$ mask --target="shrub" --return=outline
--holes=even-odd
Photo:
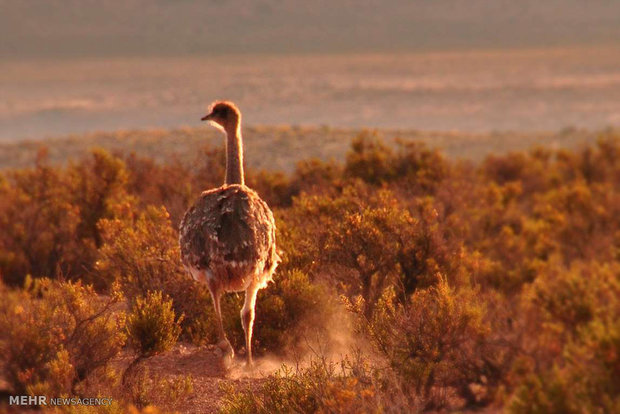
[[[299,189],[291,183],[290,178],[281,172],[276,172],[260,171],[256,173],[247,174],[246,180],[248,186],[254,189],[271,208],[287,207],[291,204],[293,196],[297,195]]]
[[[358,181],[355,185],[347,186],[338,196],[303,195],[295,199],[292,209],[282,214],[279,223],[279,238],[286,253],[283,268],[298,268],[310,274],[329,278],[332,283],[338,283],[342,292],[351,297],[360,294],[364,297],[367,316],[371,313],[375,303],[387,286],[394,286],[398,289],[399,297],[404,298],[419,286],[427,286],[433,283],[432,275],[441,269],[448,269],[452,264],[450,254],[437,223],[437,213],[431,203],[421,200],[417,206],[416,217],[387,189],[376,190]]]
[[[291,186],[299,192],[305,192],[310,194],[315,193],[324,193],[334,189],[337,185],[338,180],[342,177],[342,166],[333,161],[325,162],[318,159],[301,160],[297,164],[294,172]]]
[[[136,298],[131,311],[128,316],[127,321],[127,328],[129,341],[140,357],[148,357],[169,350],[176,342],[181,331],[180,323],[184,318],[183,314],[175,321],[175,314],[172,308],[172,301],[163,297],[161,291],[149,292],[146,297],[140,297]]]
[[[109,218],[113,216],[114,205],[121,201],[126,195],[125,188],[128,179],[128,175],[122,160],[113,156],[101,149],[92,150],[91,158],[87,158],[76,164],[69,167],[68,173],[71,183],[73,199],[72,204],[80,209],[80,224],[78,230],[79,237],[92,240],[97,248],[101,246],[102,240],[97,224],[101,218]]]
[[[437,152],[416,143],[385,144],[369,133],[356,138],[345,162],[301,161],[293,174],[248,171],[247,180],[275,207],[279,245],[284,257],[273,284],[259,293],[254,340],[257,352],[297,353],[310,336],[328,337],[342,328],[348,317],[339,319],[334,290],[350,300],[363,329],[358,344],[373,343],[380,353],[371,372],[372,381],[351,371],[330,377],[325,371],[293,371],[294,380],[274,380],[272,387],[238,403],[245,407],[276,406],[275,398],[297,395],[305,408],[327,411],[346,411],[358,406],[372,410],[390,410],[393,399],[400,399],[394,410],[449,409],[504,403],[515,412],[618,412],[618,265],[620,256],[620,148],[617,133],[607,132],[596,145],[557,151],[546,148],[488,157],[480,164],[445,159]],[[0,276],[12,286],[22,286],[31,277],[81,280],[83,284],[62,282],[29,282],[23,292],[0,288],[0,334],[4,367],[12,386],[20,392],[60,393],[87,388],[85,378],[101,372],[123,341],[119,336],[102,339],[102,333],[125,332],[121,314],[105,306],[115,296],[117,280],[132,305],[149,300],[149,292],[161,292],[161,305],[183,318],[181,338],[200,344],[216,340],[214,314],[207,287],[192,281],[180,265],[176,225],[196,190],[221,185],[225,152],[220,148],[203,151],[189,167],[176,161],[161,165],[152,160],[128,157],[126,163],[99,150],[66,168],[51,167],[42,152],[33,168],[3,172],[0,176]],[[236,349],[244,345],[239,313],[244,295],[227,295],[221,300],[225,326]],[[129,398],[140,404],[154,401],[159,387],[144,381]],[[377,399],[361,401],[359,384],[371,385]],[[393,375],[392,394],[384,388],[384,373]],[[111,296],[98,297],[86,282]],[[290,400],[281,406],[296,409]]]
[[[617,276],[620,271],[616,263],[612,266],[595,263],[576,264],[561,273],[555,267],[542,273],[527,293],[525,310],[529,315],[529,351],[512,373],[518,385],[508,404],[510,411],[515,413],[534,412],[572,413],[591,412],[616,412],[620,406],[620,358],[617,351],[620,347],[620,281]]]
[[[82,286],[80,282],[54,282],[48,279],[41,279],[27,286],[25,291],[6,292],[0,322],[2,361],[7,380],[16,394],[50,391],[60,395],[75,391],[76,386],[99,368],[105,367],[111,359],[117,355],[125,341],[124,326],[124,313],[113,311],[113,306],[119,302],[121,297],[115,289],[110,297],[98,297],[91,286]]]
[[[163,377],[159,374],[151,372],[148,367],[142,365],[136,369],[130,380],[125,382],[123,386],[123,396],[134,404],[139,408],[152,407],[164,408],[170,410],[178,406],[179,402],[184,398],[193,393],[193,380],[191,375],[175,377],[171,379]],[[176,411],[165,411],[167,412],[178,412]]]
[[[29,274],[35,277],[55,277],[60,274],[67,275],[80,268],[79,264],[85,249],[78,243],[77,230],[80,223],[79,208],[71,203],[71,195],[70,184],[61,172],[47,165],[44,160],[40,160],[34,169],[9,172],[6,182],[0,189],[0,271],[5,282],[15,286],[23,285],[25,276]]]
[[[393,290],[387,290],[382,297],[371,320],[364,318],[360,301],[349,304],[350,309],[361,316],[361,329],[368,334],[377,349],[386,359],[397,374],[403,388],[412,395],[418,395],[427,409],[437,409],[447,405],[446,390],[452,390],[469,405],[475,405],[493,398],[498,379],[488,374],[499,366],[502,355],[501,348],[494,347],[490,339],[490,326],[486,318],[484,304],[478,297],[478,292],[469,288],[455,289],[449,286],[444,277],[440,277],[438,285],[416,291],[406,305],[396,303]],[[471,388],[472,383],[487,390],[483,396],[475,395]]]
[[[104,243],[100,250],[100,256],[96,268],[99,278],[109,284],[116,280],[119,281],[127,297],[132,301],[153,291],[161,291],[172,299],[175,313],[185,315],[182,324],[185,338],[197,343],[216,339],[216,334],[212,302],[206,287],[192,280],[181,265],[177,232],[172,228],[166,209],[149,206],[135,217],[129,217],[125,219],[107,219],[100,222]]]
[[[102,243],[96,223],[102,218],[114,216],[114,206],[127,196],[124,190],[126,175],[122,161],[101,150],[94,150],[91,159],[86,159],[65,170],[49,166],[44,156],[39,158],[34,169],[10,172],[8,184],[0,188],[0,226],[6,230],[0,237],[0,266],[6,282],[15,285],[22,284],[25,275],[30,274],[36,277],[63,277],[90,282],[89,278],[96,256],[96,249]]]
[[[374,134],[362,133],[352,141],[351,148],[347,156],[343,177],[348,178],[360,179],[369,184],[376,185],[394,182],[405,187],[410,194],[432,194],[442,180],[448,176],[449,169],[448,165],[438,151],[428,149],[421,143],[396,140],[397,152],[388,146]]]
[[[358,178],[370,184],[378,184],[393,180],[396,176],[396,169],[393,161],[394,157],[393,150],[378,139],[376,134],[370,133],[362,133],[352,141],[350,152],[347,155],[346,164],[344,173],[345,177]]]
[[[293,354],[297,352],[301,352],[300,347],[303,342],[312,340],[311,336],[315,333],[329,342],[329,321],[334,321],[334,313],[338,312],[336,305],[329,294],[328,288],[319,284],[312,283],[307,275],[300,271],[294,270],[284,273],[279,273],[275,282],[266,289],[260,291],[257,303],[255,333],[256,350],[282,354]]]
[[[169,216],[164,208],[149,207],[144,211],[139,213],[136,218],[114,219],[102,220],[99,225],[103,238],[104,243],[100,250],[100,257],[97,263],[97,269],[99,277],[109,283],[119,281],[128,297],[133,298],[143,295],[150,291],[162,290],[167,293],[169,285],[184,277],[184,272],[181,267],[179,249],[176,234],[170,225]]]
[[[620,347],[620,332],[617,316],[603,320],[596,320],[579,329],[578,337],[566,345],[561,359],[556,360],[550,369],[529,373],[522,380],[508,403],[509,411],[515,413],[555,413],[616,412],[620,409],[620,359],[617,352]]]
[[[423,143],[400,140],[395,140],[398,146],[398,150],[396,158],[393,162],[396,166],[396,175],[399,186],[406,187],[410,195],[426,195],[434,194],[439,186],[446,178],[450,177],[450,168],[449,164],[437,150],[427,148]]]
[[[382,378],[377,376],[377,372],[372,370],[366,361],[358,358],[353,360],[346,358],[338,363],[318,357],[313,359],[307,367],[291,368],[285,365],[278,371],[272,375],[256,390],[250,388],[239,390],[230,387],[223,389],[226,393],[220,413],[232,414],[289,412],[325,412],[342,413],[395,411],[406,412],[418,411],[414,407],[409,405],[392,385],[387,377]]]
[[[307,351],[307,343],[314,343],[316,337],[320,337],[325,347],[336,346],[337,338],[333,338],[330,323],[338,319],[340,311],[328,287],[318,283],[312,283],[306,273],[296,270],[278,272],[273,283],[266,288],[259,291],[256,306],[256,315],[253,338],[253,352],[257,355],[268,353],[279,355],[296,356]],[[223,324],[229,340],[237,350],[245,346],[245,338],[240,319],[240,310],[243,304],[243,293],[229,294],[223,296],[221,301]],[[205,319],[192,325],[193,329],[203,329],[200,343],[207,341],[215,342],[217,338],[211,302],[208,308],[210,319]]]
[[[140,208],[145,208],[150,205],[164,206],[170,214],[172,224],[176,228],[180,222],[185,211],[192,200],[192,181],[191,166],[186,165],[175,159],[164,165],[157,164],[154,159],[139,157],[133,153],[124,158],[129,175],[127,186],[128,192],[138,198]]]

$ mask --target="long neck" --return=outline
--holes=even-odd
[[[227,137],[226,148],[227,153],[226,162],[226,173],[225,184],[244,184],[243,157],[243,147],[240,127],[237,125],[234,129],[232,128],[226,130]]]

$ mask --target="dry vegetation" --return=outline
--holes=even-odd
[[[251,168],[292,173],[298,161],[315,157],[327,162],[332,158],[340,162],[344,161],[352,139],[362,133],[372,134],[392,145],[391,137],[398,137],[403,140],[422,142],[433,148],[439,148],[448,158],[463,158],[480,161],[488,154],[513,150],[526,150],[535,145],[542,145],[560,149],[568,149],[582,143],[594,143],[598,134],[592,131],[570,128],[557,132],[500,132],[480,133],[386,129],[368,131],[351,128],[342,128],[282,125],[278,126],[244,126],[244,144],[246,148],[246,162]],[[48,147],[48,160],[54,166],[72,159],[76,160],[86,156],[92,148],[103,148],[114,154],[123,154],[129,150],[141,156],[163,163],[169,163],[173,158],[185,163],[194,162],[196,149],[204,145],[219,146],[222,140],[220,133],[212,128],[199,127],[168,130],[130,130],[111,132],[99,132],[50,138],[40,141],[0,142],[0,169],[26,167],[31,165],[42,145]]]
[[[219,381],[215,376],[225,376],[202,351],[215,339],[211,301],[205,288],[190,281],[180,267],[176,227],[186,207],[202,189],[219,185],[223,174],[223,151],[207,148],[190,163],[162,162],[130,154],[114,156],[100,149],[64,167],[53,166],[42,151],[33,167],[6,170],[0,177],[0,295],[0,361],[8,392],[68,396],[114,396],[113,413],[158,406],[163,411],[219,410],[226,413],[283,412],[401,412],[494,409],[517,413],[548,413],[619,412],[620,406],[620,135],[602,133],[595,144],[572,150],[538,147],[527,151],[488,156],[478,163],[451,160],[422,144],[406,140],[389,146],[367,133],[355,138],[343,162],[310,159],[299,162],[291,173],[249,169],[247,180],[275,210],[283,261],[274,284],[259,293],[255,339],[256,353],[300,361],[257,381]],[[230,294],[222,305],[228,332],[237,350],[244,344],[238,312],[243,298]],[[179,350],[181,345],[196,350],[190,355]]]

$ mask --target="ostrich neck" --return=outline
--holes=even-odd
[[[239,126],[237,126],[233,129],[231,128],[226,130],[227,137],[226,148],[227,153],[226,160],[226,173],[225,184],[244,184],[243,157],[243,147],[241,134]]]

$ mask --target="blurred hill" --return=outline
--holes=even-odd
[[[251,168],[291,172],[298,161],[310,158],[344,160],[353,138],[361,134],[375,135],[391,145],[395,144],[395,139],[423,142],[431,148],[437,148],[452,159],[468,159],[476,161],[491,153],[496,154],[519,150],[526,150],[535,146],[545,146],[555,149],[565,148],[570,149],[596,141],[601,132],[570,128],[555,132],[500,132],[478,133],[389,129],[370,130],[346,128],[280,126],[249,126],[244,129],[245,163]],[[91,149],[100,147],[118,153],[131,153],[152,158],[161,163],[169,162],[174,158],[187,162],[195,160],[201,149],[208,147],[220,147],[224,145],[222,134],[213,128],[201,127],[166,130],[130,130],[111,132],[99,132],[36,140],[0,143],[0,169],[32,166],[41,148],[46,150],[50,160],[54,165],[81,158]]]
[[[171,55],[224,53],[382,51],[451,48],[535,46],[618,43],[620,36],[620,3],[607,0],[549,0],[542,2],[535,0],[428,0],[356,1],[352,0],[300,2],[289,0],[208,0],[129,0],[121,2],[108,0],[32,0],[26,1],[0,0],[0,56],[10,57],[47,56]]]

